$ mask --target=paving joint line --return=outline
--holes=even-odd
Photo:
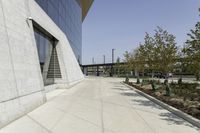
[[[41,128],[45,129],[48,133],[53,133],[51,131],[44,126],[42,125],[37,121],[33,118],[27,114],[26,116],[30,119],[35,123],[41,127]]]
[[[129,109],[132,113],[134,111],[146,124],[154,133],[156,133],[156,132],[148,123],[137,111],[138,110],[133,110]],[[122,96],[131,107],[132,108],[133,108],[131,104],[128,102],[127,98]],[[125,90],[120,90],[123,91]],[[123,85],[123,84],[122,83],[122,85]],[[126,87],[126,86],[125,85],[125,87]]]
[[[102,92],[102,80],[100,80],[101,84],[100,82],[99,92],[100,90],[100,94],[101,98],[100,96],[101,108],[101,119],[102,129],[102,133],[104,133],[104,125],[103,112],[103,105]]]
[[[90,121],[79,116],[72,113],[67,113],[77,118],[82,120],[95,126],[101,128],[101,126]]]
[[[57,110],[62,112],[64,114],[60,116],[60,120],[59,118],[56,123],[53,125],[51,129],[54,129],[57,125],[63,118],[66,114],[69,114],[69,112],[64,110],[60,108],[54,108]],[[74,106],[74,104],[77,102],[77,98],[76,101],[75,99],[73,103],[69,103],[71,104],[67,106],[68,109],[69,107],[69,109]]]

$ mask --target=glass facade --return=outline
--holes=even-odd
[[[43,73],[44,67],[45,65],[49,65],[47,63],[47,59],[48,61],[51,55],[51,51],[54,44],[53,40],[38,30],[34,28],[35,39],[36,41],[38,53],[39,59],[40,64],[42,73]]]
[[[81,8],[77,2],[76,0],[35,0],[48,15],[63,32],[64,32],[68,39],[76,57],[79,63],[81,64],[82,46],[82,12]]]
[[[44,85],[54,84],[55,79],[59,79],[62,78],[57,52],[56,48],[58,40],[44,29],[37,24],[37,23],[33,21],[33,24],[35,39],[37,47],[38,54],[40,66],[41,67],[41,71],[44,83]]]

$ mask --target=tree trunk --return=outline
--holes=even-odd
[[[199,75],[196,75],[196,79],[198,82],[200,78]]]

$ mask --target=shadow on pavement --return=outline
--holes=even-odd
[[[122,94],[120,95],[127,96],[140,97],[142,96],[136,93],[130,92],[123,92],[119,94]]]
[[[151,101],[147,100],[139,99],[132,99],[132,102],[137,103],[137,105],[139,105],[152,108],[160,110],[162,110],[164,109],[160,106]],[[140,95],[140,97],[141,97],[141,96]]]
[[[119,87],[116,87],[111,89],[117,90],[124,91],[124,89]]]
[[[193,128],[196,127],[192,125],[187,122],[183,119],[177,116],[170,112],[166,112],[168,113],[160,113],[159,116],[161,116],[161,119],[167,121],[169,125],[173,125],[174,124],[179,125],[183,125],[188,126]],[[197,130],[200,131],[200,129]]]
[[[162,111],[161,110],[165,110],[164,108],[156,104],[148,99],[138,98],[140,97],[144,97],[142,96],[137,93],[133,91],[131,92],[126,92],[126,89],[121,89],[125,87],[124,86],[120,87],[122,88],[117,87],[112,89],[117,89],[123,91],[119,93],[122,95],[130,98],[132,103],[133,108],[134,108],[134,104],[140,105],[145,107],[149,107],[153,109],[157,109],[158,111],[158,113],[160,109],[160,111],[160,112],[164,112]],[[159,117],[160,115],[160,119],[164,121],[167,121],[169,125],[173,125],[174,124],[179,125],[183,125],[194,128],[197,128],[198,131],[200,131],[200,129],[195,126],[194,126],[183,119],[177,116],[170,112],[166,112],[166,113],[159,113]]]

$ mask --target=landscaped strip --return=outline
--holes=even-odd
[[[165,109],[171,112],[177,116],[189,122],[193,125],[198,127],[199,129],[200,127],[200,120],[197,119],[177,109],[157,99],[145,93],[140,90],[136,89],[136,88],[129,85],[125,83],[121,82],[124,85],[135,91],[139,94],[145,97],[155,103],[159,105]]]

